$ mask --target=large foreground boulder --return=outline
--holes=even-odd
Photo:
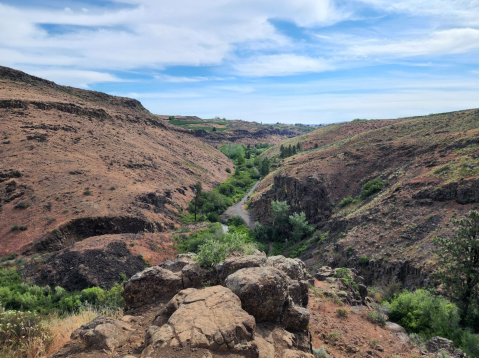
[[[182,277],[178,274],[162,268],[158,266],[154,266],[134,275],[130,280],[125,283],[122,295],[124,298],[124,307],[126,311],[131,309],[140,307],[144,305],[154,303],[166,295],[174,295],[183,289],[183,284]]]
[[[257,322],[261,322],[265,321],[272,322],[279,322],[283,308],[288,292],[288,278],[285,273],[273,267],[255,267],[253,268],[244,268],[228,276],[225,282],[225,286],[235,293],[240,299],[244,309],[255,317]]]
[[[213,351],[258,351],[254,343],[255,319],[241,308],[241,300],[230,290],[222,286],[206,287],[202,290],[190,289],[182,291],[167,304],[168,309],[162,309],[159,316],[169,316],[167,323],[160,327],[154,326],[150,327],[147,333],[146,342],[148,346],[143,353],[143,356],[150,356],[154,351],[165,347],[188,346],[195,348],[206,348]],[[155,321],[159,319],[158,315]]]

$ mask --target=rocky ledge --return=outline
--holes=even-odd
[[[138,273],[125,283],[123,292],[125,316],[118,320],[101,316],[81,327],[72,334],[72,342],[57,353],[57,357],[100,356],[106,352],[125,357],[200,357],[205,358],[221,356],[244,357],[312,358],[311,335],[309,331],[308,288],[313,279],[301,260],[277,256],[267,258],[263,253],[246,256],[233,256],[208,270],[195,263],[194,254],[179,255],[174,261],[168,261]]]

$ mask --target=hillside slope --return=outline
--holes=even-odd
[[[310,242],[298,244],[306,253],[301,257],[312,267],[322,265],[355,267],[362,270],[369,281],[399,279],[409,286],[426,284],[434,261],[432,238],[439,235],[452,235],[449,218],[464,214],[478,205],[479,196],[479,110],[467,110],[457,112],[398,120],[353,122],[319,129],[300,138],[301,147],[306,150],[279,162],[276,169],[261,182],[251,204],[254,212],[268,213],[271,200],[286,200],[296,212],[304,211],[309,221],[317,225],[319,231]],[[348,205],[339,205],[344,198],[360,197],[365,183],[379,177],[387,183],[380,192],[368,197],[359,198]],[[262,154],[271,158],[279,153],[277,146]],[[299,142],[296,137],[283,145]],[[314,143],[320,143],[318,148],[314,150]]]
[[[227,179],[226,167],[233,167],[228,158],[214,148],[191,135],[189,131],[173,126],[151,114],[136,100],[63,86],[4,67],[0,67],[0,201],[0,255],[14,252],[30,254],[50,252],[65,249],[75,242],[102,235],[118,235],[122,237],[145,233],[160,233],[174,226],[180,213],[193,196],[191,186],[199,180],[207,190]],[[149,250],[148,254],[162,255]]]

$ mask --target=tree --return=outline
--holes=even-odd
[[[296,147],[297,146],[293,146],[292,155],[296,155],[297,154]]]
[[[300,150],[301,148],[299,141],[297,144],[297,150]]]
[[[194,217],[195,223],[197,220],[197,214],[200,202],[202,195],[202,186],[200,182],[198,182],[194,185],[194,189],[193,190],[195,195],[194,198],[194,204],[195,202],[194,209]]]
[[[304,236],[309,235],[314,230],[314,226],[313,225],[309,225],[308,221],[306,220],[306,216],[304,212],[299,213],[301,214],[293,213],[293,215],[289,216],[289,223],[292,225],[293,229],[292,235],[293,241],[297,241],[301,240]]]
[[[282,223],[286,217],[286,215],[290,208],[286,201],[272,201],[271,204],[271,212],[273,219],[273,225],[274,227],[276,222],[277,223],[282,226]]]
[[[280,158],[284,158],[285,156],[285,149],[283,145],[281,145],[280,148]]]
[[[251,157],[251,155],[249,151],[248,150],[245,154],[245,159],[250,159]]]
[[[461,311],[461,323],[472,326],[477,330],[479,327],[478,321],[479,317],[478,308],[479,310],[479,212],[475,211],[470,211],[466,216],[460,219],[454,219],[451,221],[457,225],[456,229],[457,233],[453,238],[437,238],[433,240],[436,247],[436,253],[439,259],[437,265],[440,269],[436,271],[435,275],[444,286],[445,290],[452,298],[456,300]]]
[[[315,143],[314,148],[318,148],[318,143]]]
[[[245,159],[241,154],[237,159],[237,163],[238,165],[242,165],[245,164]]]
[[[259,169],[261,176],[265,177],[265,176],[269,174],[270,168],[270,163],[269,159],[265,158],[261,161],[260,165],[260,169]]]
[[[216,131],[217,130],[215,126],[214,126],[212,130],[212,131]]]

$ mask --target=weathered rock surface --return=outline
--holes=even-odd
[[[143,351],[143,356],[148,356],[156,349],[168,346],[190,346],[194,348],[207,348],[214,351],[223,351],[227,350],[240,351],[258,351],[254,343],[255,319],[241,308],[241,300],[230,290],[222,286],[206,287],[202,290],[190,289],[181,292],[171,300],[168,305],[169,309],[163,310],[162,315],[168,315],[174,307],[178,307],[168,319],[167,323],[158,329],[150,327],[146,341],[151,344]]]
[[[223,283],[229,275],[243,268],[260,267],[266,266],[267,262],[267,258],[265,254],[261,254],[257,255],[233,256],[227,259],[220,263],[216,266],[216,270],[218,274],[220,282]]]
[[[392,332],[394,332],[401,342],[405,343],[406,344],[410,342],[409,336],[406,331],[403,327],[395,323],[391,322],[387,322],[386,327]]]
[[[179,254],[175,260],[169,260],[164,262],[159,265],[158,266],[164,269],[169,270],[175,273],[181,272],[184,267],[195,262],[193,260],[194,254]]]
[[[296,280],[312,280],[312,277],[307,270],[305,265],[303,261],[297,258],[293,259],[291,258],[287,258],[281,255],[277,256],[273,256],[268,258],[267,263],[268,265],[280,270],[286,273],[291,279]]]
[[[99,316],[92,321],[82,326],[73,332],[71,336],[72,339],[81,339],[87,347],[94,347],[98,349],[104,349],[112,351],[127,340],[128,334],[132,330],[130,325],[124,322],[116,320],[112,318],[104,316]]]
[[[192,263],[184,266],[181,272],[183,283],[183,288],[201,288],[205,286],[210,286],[218,284],[218,277],[216,272],[213,268],[208,270],[203,268],[197,263]]]
[[[444,350],[451,358],[467,358],[466,354],[459,349],[455,349],[453,342],[445,338],[436,336],[432,338],[426,342],[426,347],[429,353],[439,353]]]
[[[241,300],[243,308],[255,317],[258,322],[268,321],[269,322],[278,322],[280,318],[285,301],[287,297],[287,283],[288,279],[285,273],[273,267],[256,267],[242,269],[228,276],[225,282],[225,286],[235,293]]]
[[[303,331],[307,329],[310,319],[310,313],[308,309],[300,306],[295,305],[292,301],[287,304],[281,317],[281,321],[287,330],[296,331]]]
[[[174,295],[184,288],[181,276],[170,271],[157,266],[154,266],[134,275],[130,280],[125,283],[122,294],[124,298],[124,307],[126,311],[135,308],[140,307],[146,304],[155,302],[161,297],[165,295]]]

